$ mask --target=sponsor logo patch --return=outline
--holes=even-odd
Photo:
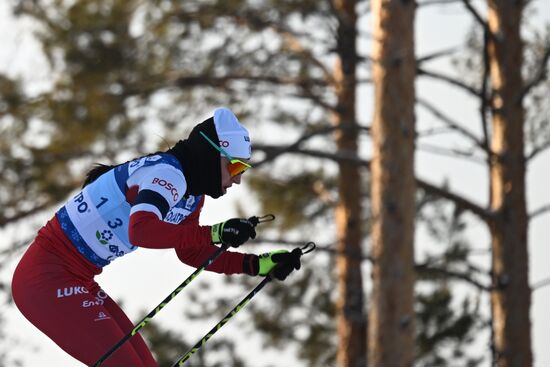
[[[113,237],[113,233],[109,230],[105,230],[101,231],[96,231],[96,237],[101,244],[106,246]]]
[[[56,292],[57,299],[58,298],[62,298],[80,294],[89,294],[88,290],[84,287],[80,286],[72,286],[70,287],[58,288]]]
[[[110,319],[110,317],[106,314],[103,312],[99,312],[97,316],[94,320],[95,321],[100,321]]]
[[[96,306],[101,306],[104,304],[104,300],[108,297],[106,293],[102,290],[99,290],[94,300],[86,300],[82,302],[82,307],[85,308]]]
[[[155,177],[152,182],[152,184],[155,184],[165,188],[167,190],[171,193],[174,202],[177,202],[179,198],[179,194],[176,187],[171,183],[166,180],[158,178]]]

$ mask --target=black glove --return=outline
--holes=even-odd
[[[254,239],[256,236],[255,225],[251,219],[237,218],[233,218],[223,222],[213,225],[211,229],[212,241],[215,243],[221,243],[226,244],[232,247],[238,247],[251,238]]]
[[[271,273],[275,278],[282,281],[294,270],[299,270],[301,266],[300,257],[301,259],[302,252],[298,247],[291,252],[284,250],[275,251],[270,253],[263,254],[259,256],[259,266],[258,275],[265,276]]]

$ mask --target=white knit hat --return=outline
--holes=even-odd
[[[215,110],[214,115],[214,124],[219,140],[219,145],[230,155],[235,158],[250,159],[251,155],[251,145],[248,130],[241,125],[237,118],[231,110],[222,107]]]

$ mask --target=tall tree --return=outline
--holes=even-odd
[[[492,217],[489,223],[491,235],[493,288],[491,295],[496,362],[499,367],[523,367],[532,365],[530,315],[531,293],[528,281],[528,264],[527,241],[528,225],[526,203],[526,163],[524,143],[525,115],[523,104],[524,85],[522,78],[523,42],[521,38],[521,26],[524,1],[488,0],[488,50],[490,77],[492,89],[490,104],[492,113],[491,124],[492,129],[490,169],[490,207],[492,211]]]
[[[338,188],[338,197],[335,208],[336,234],[338,300],[337,305],[337,330],[339,338],[337,352],[337,367],[359,367],[365,365],[367,356],[365,350],[367,332],[361,266],[362,260],[362,226],[363,217],[361,200],[362,194],[362,179],[359,166],[349,161],[339,163]],[[357,80],[356,73],[358,58],[356,49],[357,35],[356,0],[334,0],[334,8],[337,21],[336,42],[336,53],[337,57],[334,75],[334,85],[337,101],[332,117],[333,123],[337,130],[335,139],[338,152],[358,157],[358,147],[359,127],[357,122],[356,99]]]
[[[373,287],[369,317],[369,363],[370,367],[387,366],[414,366],[414,250],[415,186],[414,160],[415,122],[414,108],[415,104],[415,91],[414,87],[416,64],[414,46],[414,23],[415,1],[387,0],[376,0],[372,3],[373,23],[373,78],[375,93],[375,102],[372,132],[374,146],[371,167],[372,181],[371,185],[372,219],[372,250],[373,266],[372,275]]]
[[[471,127],[445,114],[429,105],[422,103],[448,126],[468,141],[471,147],[463,150],[454,150],[454,154],[476,160],[480,154],[488,170],[489,194],[486,206],[475,203],[465,196],[454,193],[449,190],[440,190],[439,195],[455,203],[459,209],[473,213],[487,226],[490,237],[492,257],[490,273],[492,279],[490,288],[493,364],[500,366],[530,366],[532,362],[531,344],[530,305],[531,292],[528,281],[528,224],[533,215],[528,215],[526,207],[526,169],[528,162],[550,147],[548,124],[537,112],[544,111],[540,101],[541,89],[537,90],[538,85],[547,93],[547,71],[550,54],[550,44],[547,31],[545,35],[534,34],[529,41],[523,40],[523,25],[530,24],[523,11],[528,2],[487,1],[488,16],[484,17],[468,0],[463,3],[472,16],[481,32],[468,40],[469,51],[474,50],[474,55],[467,53],[455,58],[462,67],[460,76],[456,77],[438,73],[427,72],[420,65],[419,74],[432,77],[459,88],[478,101],[481,126],[481,134],[474,133]],[[525,108],[525,101],[530,102],[528,115]]]

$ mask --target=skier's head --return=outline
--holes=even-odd
[[[251,156],[251,145],[248,131],[240,123],[232,111],[226,108],[219,108],[214,111],[213,119],[218,138],[219,139],[220,155],[222,156],[245,160],[249,160]]]
[[[240,184],[241,175],[250,165],[246,162],[251,156],[251,145],[248,131],[242,126],[233,112],[226,108],[219,108],[214,111],[214,115],[194,127],[186,141],[181,141],[173,148],[168,151],[180,159],[188,186],[187,193],[194,195],[206,194],[214,198],[221,197],[233,183]]]
[[[203,131],[198,131],[204,139],[214,150],[219,152],[220,160],[221,184],[222,195],[226,193],[227,189],[232,186],[233,183],[240,184],[241,174],[251,167],[246,161],[250,159],[251,155],[251,146],[249,134],[246,128],[242,126],[232,111],[226,108],[219,108],[214,111],[213,121],[218,139],[213,140],[207,136]]]

